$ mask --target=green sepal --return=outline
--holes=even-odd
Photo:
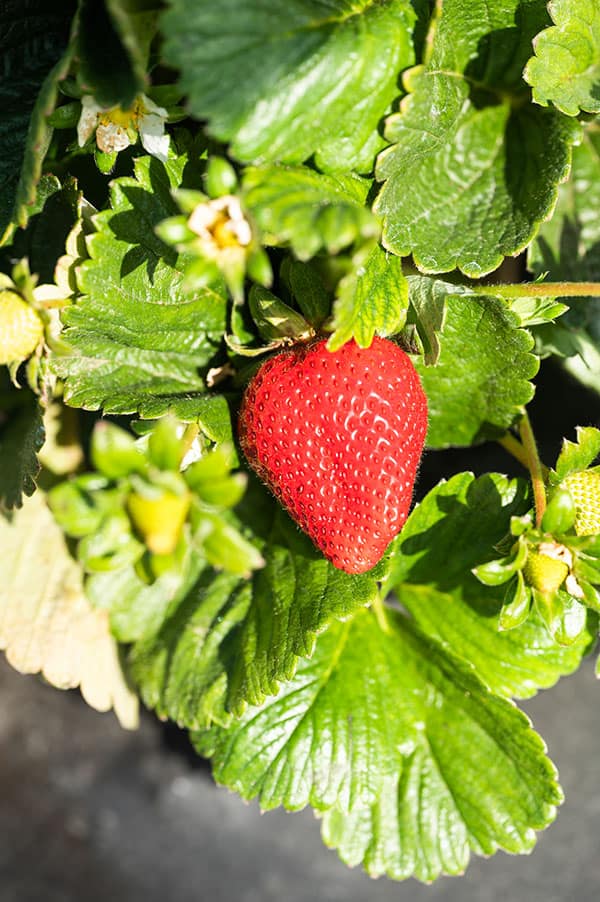
[[[513,548],[511,554],[505,557],[487,562],[479,565],[472,570],[473,573],[480,582],[488,586],[498,586],[505,583],[517,572],[521,570],[526,560],[527,554],[527,546],[525,542],[519,541]]]
[[[204,178],[204,182],[207,194],[212,198],[234,193],[238,185],[238,180],[236,172],[230,163],[222,157],[214,156],[209,158]]]
[[[197,190],[184,188],[177,188],[172,191],[173,197],[184,214],[188,215],[192,214],[198,205],[206,203],[209,199],[206,194]]]
[[[95,498],[85,488],[82,478],[76,480],[63,482],[51,489],[47,496],[47,501],[55,519],[65,534],[72,538],[82,538],[98,530],[105,513],[95,503]],[[100,489],[104,488],[106,484],[105,480],[101,481]]]
[[[579,552],[575,556],[573,568],[573,572],[577,579],[581,578],[593,584],[600,585],[600,560],[583,552]]]
[[[251,288],[249,295],[249,309],[261,336],[267,341],[272,341],[283,338],[292,338],[296,339],[305,338],[312,334],[312,330],[309,324],[301,314],[291,308],[268,290],[256,285]]]
[[[204,538],[200,546],[208,562],[217,569],[223,569],[238,576],[249,577],[251,571],[263,567],[265,562],[258,549],[250,542],[233,526],[216,515],[205,514],[204,519],[210,523],[212,528]]]
[[[290,256],[282,262],[280,276],[292,295],[308,322],[317,330],[329,316],[331,311],[331,298],[317,270],[313,264],[294,260]]]
[[[544,593],[532,588],[532,591],[535,607],[550,634],[559,645],[570,646],[580,638],[586,627],[586,607],[565,592]]]
[[[213,286],[221,281],[221,274],[219,268],[213,261],[206,258],[198,257],[190,262],[185,268],[183,284],[182,286],[184,291],[190,293]]]
[[[572,473],[587,469],[600,454],[600,430],[594,427],[577,427],[576,433],[577,437],[576,442],[572,442],[566,439],[563,440],[563,444],[555,465],[555,471],[550,473],[550,481],[556,484]]]
[[[47,118],[47,124],[56,129],[76,128],[81,114],[81,102],[74,101],[58,107]]]
[[[101,474],[109,479],[119,479],[134,473],[144,473],[147,468],[147,462],[143,453],[133,437],[123,429],[107,421],[99,421],[96,426],[93,433],[90,452],[93,465]]]
[[[194,240],[198,236],[189,228],[187,217],[183,215],[170,217],[163,220],[156,225],[154,230],[157,236],[167,244],[174,246],[180,244]]]
[[[118,158],[118,152],[104,152],[95,147],[94,154],[94,159],[99,172],[105,175],[109,175],[112,173]]]
[[[577,514],[577,509],[573,498],[568,490],[559,488],[553,494],[546,508],[541,523],[541,527],[544,531],[554,535],[561,535],[565,533],[573,527]]]
[[[159,420],[149,435],[147,452],[149,461],[160,470],[167,471],[179,471],[184,451],[183,444],[178,432],[178,424],[172,417],[164,417]]]
[[[267,289],[273,283],[273,272],[270,260],[264,248],[257,246],[251,250],[248,256],[246,264],[247,274],[251,279]]]
[[[144,553],[146,547],[132,535],[130,521],[126,514],[122,512],[104,519],[99,529],[93,533],[80,540],[78,547],[78,559],[87,572],[107,572],[121,569],[131,564],[135,564]]]
[[[502,631],[514,629],[524,623],[528,617],[532,601],[531,589],[526,585],[522,572],[519,570],[508,584],[499,617],[498,629]]]
[[[510,522],[510,531],[512,536],[519,537],[528,531],[532,527],[533,523],[531,514],[528,513],[521,516],[512,516]]]
[[[600,592],[588,581],[579,579],[578,584],[583,594],[583,601],[587,607],[591,608],[595,612],[600,613]]]

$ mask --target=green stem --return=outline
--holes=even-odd
[[[538,297],[559,298],[600,296],[600,282],[527,282],[515,284],[482,285],[472,286],[477,288],[483,294],[490,294],[510,299],[522,297]]]
[[[527,469],[529,470],[529,460],[525,448],[517,438],[508,432],[496,441],[513,457]],[[541,469],[544,480],[546,479],[548,473],[548,469],[544,464],[540,462]]]
[[[536,518],[536,524],[539,528],[546,506],[546,494],[541,462],[539,456],[535,439],[529,418],[526,411],[520,423],[520,435],[527,459],[527,466],[529,470],[533,489]]]
[[[384,633],[390,634],[390,627],[388,622],[383,599],[380,593],[378,592],[371,606],[377,620],[379,626]]]

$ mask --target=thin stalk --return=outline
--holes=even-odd
[[[509,432],[508,432],[496,441],[525,468],[529,470],[529,460],[525,448],[517,438]],[[543,478],[546,479],[548,473],[548,469],[544,464],[540,462]]]
[[[387,634],[391,632],[385,609],[384,601],[380,593],[378,592],[371,606],[377,620],[379,626],[382,631]]]
[[[542,469],[542,465],[540,460],[535,439],[529,418],[526,411],[520,423],[520,433],[522,442],[527,458],[527,466],[530,473],[534,497],[534,501],[536,516],[536,524],[539,528],[546,506],[546,494]]]
[[[490,294],[506,298],[533,297],[563,298],[578,297],[600,296],[600,282],[524,282],[526,283],[510,284],[484,285],[480,284],[476,286],[481,294]]]

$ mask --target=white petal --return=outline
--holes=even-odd
[[[83,146],[93,134],[96,129],[99,114],[102,112],[102,108],[99,106],[91,95],[84,95],[82,98],[82,109],[77,128],[78,140],[79,146]]]
[[[142,116],[139,123],[139,129],[141,141],[144,148],[148,153],[158,158],[161,162],[166,163],[168,157],[169,143],[169,136],[164,133],[164,121],[158,116],[154,114]]]
[[[148,113],[155,114],[159,116],[164,119],[168,119],[168,111],[164,108],[157,105],[149,98],[145,95],[143,93],[140,98],[142,105]]]
[[[96,142],[99,149],[106,153],[112,153],[121,151],[128,147],[132,143],[126,129],[114,123],[111,122],[99,125],[96,131]]]

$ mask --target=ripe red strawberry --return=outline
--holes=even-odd
[[[387,339],[375,338],[369,349],[361,349],[353,340],[335,352],[328,352],[325,340],[297,345],[266,360],[249,385],[242,403],[239,421],[240,443],[251,466],[330,561],[337,567],[349,573],[361,573],[374,567],[406,520],[427,427],[427,402],[416,372],[408,356],[397,345]]]

